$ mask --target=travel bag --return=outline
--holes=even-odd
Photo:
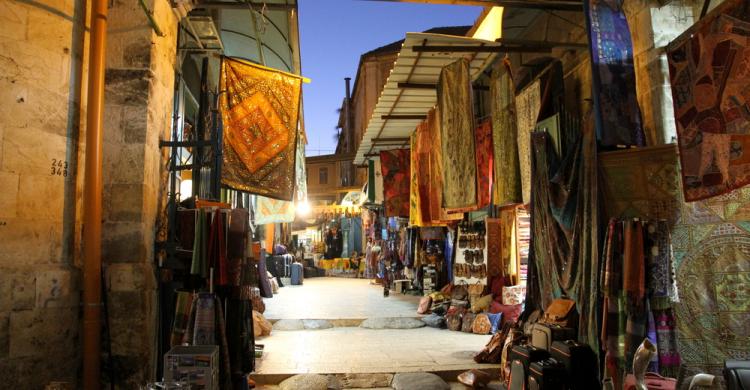
[[[304,278],[308,278],[317,277],[318,275],[317,269],[316,269],[313,267],[304,267]]]
[[[549,358],[541,361],[531,363],[528,372],[528,385],[529,390],[565,390],[565,370],[564,365],[553,358]],[[598,385],[590,389],[598,389]],[[580,389],[588,389],[588,387]]]
[[[473,324],[476,318],[476,314],[470,312],[466,312],[463,316],[462,321],[461,331],[467,333],[473,333]]]
[[[564,366],[567,378],[568,389],[577,389],[598,388],[599,384],[598,361],[596,355],[591,347],[587,344],[572,340],[567,340],[563,341],[555,341],[551,344],[550,351],[551,356],[558,361]]]
[[[540,322],[547,324],[553,324],[569,328],[577,328],[579,316],[575,306],[575,301],[564,298],[559,298],[554,300],[547,308],[544,313],[543,317]]]
[[[510,364],[510,372],[507,381],[508,386],[507,389],[510,390],[526,390],[526,370],[522,362],[518,360],[513,360]]]
[[[429,327],[437,328],[442,329],[446,328],[447,325],[445,317],[438,315],[433,313],[422,318],[422,321]]]
[[[523,365],[526,372],[531,363],[547,359],[550,357],[549,352],[543,349],[540,349],[528,344],[521,345],[515,345],[511,347],[509,358],[510,362],[520,361]]]
[[[555,324],[541,323],[537,323],[531,327],[531,342],[535,347],[547,350],[549,350],[551,345],[554,341],[561,341],[575,339],[577,335],[576,329],[559,326]]]
[[[750,361],[729,360],[725,362],[725,366],[723,370],[723,374],[726,384],[728,390],[750,389]]]
[[[291,284],[294,285],[301,285],[303,282],[303,275],[304,273],[302,264],[298,263],[293,263],[291,266]]]

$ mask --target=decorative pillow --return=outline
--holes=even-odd
[[[515,286],[504,286],[502,289],[503,294],[502,303],[505,305],[515,305],[524,303],[526,294],[526,286],[522,285],[517,285]]]

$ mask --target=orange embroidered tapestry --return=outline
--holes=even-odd
[[[223,149],[222,184],[232,188],[277,199],[289,201],[293,200],[295,180],[295,159],[300,97],[302,78],[297,76],[224,57],[222,61],[220,83],[220,106],[223,122]]]

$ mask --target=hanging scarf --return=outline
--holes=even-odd
[[[208,270],[208,249],[207,245],[208,237],[208,216],[205,210],[199,209],[195,214],[195,234],[193,246],[192,260],[190,273],[194,275],[198,275],[203,278],[208,278],[209,275]]]
[[[636,311],[640,312],[644,302],[645,294],[645,267],[644,246],[643,227],[641,221],[626,220],[624,228],[623,263],[623,289],[626,295],[628,311]]]
[[[228,267],[226,253],[226,237],[224,231],[225,230],[223,212],[219,209],[215,210],[213,220],[211,224],[210,235],[208,245],[208,258],[209,266],[214,269],[215,285],[220,286],[227,285],[229,280],[228,275]]]

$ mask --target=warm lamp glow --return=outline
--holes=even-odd
[[[311,209],[309,204],[306,199],[297,204],[296,209],[297,214],[302,217],[306,217],[310,213]]]
[[[180,184],[180,200],[182,201],[191,197],[192,195],[192,186],[193,188],[192,180],[187,179],[189,180],[182,180]]]

